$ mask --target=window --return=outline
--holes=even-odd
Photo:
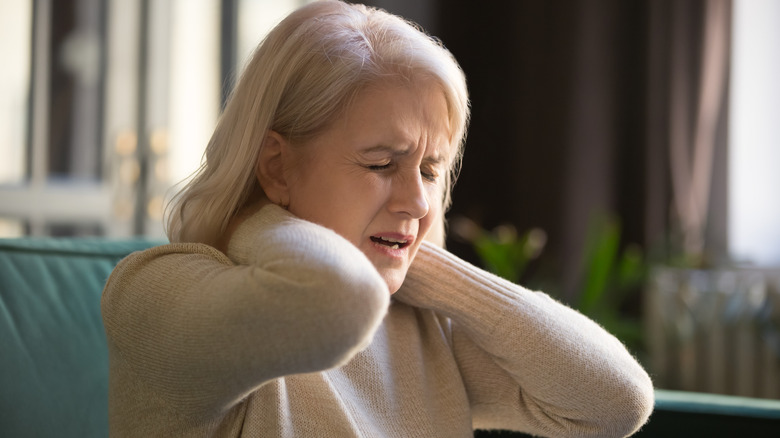
[[[4,54],[6,65],[0,71],[0,154],[3,158],[0,162],[0,184],[18,184],[23,180],[26,160],[25,142],[28,116],[27,107],[30,76],[30,52],[32,1],[0,2],[0,53]]]
[[[0,237],[27,235],[81,236],[86,235],[126,236],[135,235],[163,237],[162,211],[167,197],[173,194],[172,186],[196,170],[219,114],[221,86],[225,80],[220,69],[220,54],[225,51],[236,51],[236,72],[268,29],[305,0],[172,0],[168,1],[88,0],[18,0],[0,3],[0,47],[7,63],[0,71],[0,186]],[[226,4],[235,8],[236,13],[230,19],[237,34],[226,38],[221,29]]]
[[[730,176],[729,201],[729,247],[735,258],[764,266],[780,266],[780,80],[780,2],[773,0],[736,0],[733,5],[733,28],[729,142],[730,146],[729,167]]]

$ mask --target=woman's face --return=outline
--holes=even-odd
[[[344,116],[318,137],[296,148],[298,156],[288,178],[289,210],[297,216],[334,230],[355,245],[370,259],[393,293],[399,289],[422,241],[435,221],[441,220],[443,178],[448,170],[450,136],[446,101],[440,88],[427,81],[411,84],[392,83],[368,88],[359,94]]]

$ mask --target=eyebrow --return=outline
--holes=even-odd
[[[435,156],[424,157],[422,161],[429,164],[438,165],[446,161],[443,155],[440,154]]]
[[[388,153],[397,156],[407,155],[411,148],[396,147],[385,145],[376,145],[362,150],[361,153],[365,154],[380,153]],[[422,161],[426,163],[438,165],[446,160],[442,154],[436,154],[438,155],[424,157]]]
[[[376,153],[389,153],[395,155],[405,155],[409,153],[410,148],[396,147],[385,145],[378,145],[370,147],[361,150],[361,153],[367,154]]]

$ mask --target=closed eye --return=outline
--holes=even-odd
[[[441,169],[438,161],[434,162],[430,160],[425,160],[420,166],[420,175],[428,182],[435,183],[439,176],[439,172]]]
[[[420,169],[420,174],[423,179],[428,182],[435,183],[439,177],[438,172],[434,169],[425,169],[429,166],[422,166]],[[364,165],[368,170],[376,172],[381,172],[389,170],[393,165],[393,161],[383,164],[376,164]]]
[[[427,181],[432,182],[436,182],[438,175],[438,174],[432,172],[428,172],[421,170],[420,173],[423,178]]]

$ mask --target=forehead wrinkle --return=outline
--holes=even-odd
[[[403,157],[415,155],[421,145],[415,144],[416,145],[407,147],[399,146],[379,145],[373,146],[360,150],[359,152],[364,155],[379,154],[388,154],[397,157]],[[421,159],[422,163],[433,165],[438,165],[446,161],[445,155],[441,153],[440,147],[434,147],[433,154],[425,154]],[[426,152],[431,145],[430,143],[422,147]]]
[[[424,157],[422,161],[427,164],[439,165],[444,162],[445,162],[445,158],[440,154],[436,154],[435,156],[430,156]]]
[[[408,155],[412,149],[411,147],[395,146],[380,144],[381,145],[372,146],[361,150],[361,152],[365,154],[378,153],[389,153],[393,155]]]
[[[366,142],[357,152],[362,155],[387,154],[394,156],[415,155],[421,147],[424,162],[438,164],[442,162],[449,165],[451,152],[449,111],[446,98],[438,85],[425,80],[399,83],[392,80],[387,83],[375,83],[363,88],[354,96],[340,121],[343,130],[353,127],[361,127],[358,142]],[[408,97],[408,93],[412,93],[413,105],[410,109],[408,106],[399,107],[393,96],[396,90]],[[376,111],[365,111],[365,105],[378,104],[384,114],[376,119]],[[380,132],[366,133],[366,127],[375,125]],[[399,123],[385,124],[389,119],[395,120]],[[433,101],[425,100],[433,96]]]

